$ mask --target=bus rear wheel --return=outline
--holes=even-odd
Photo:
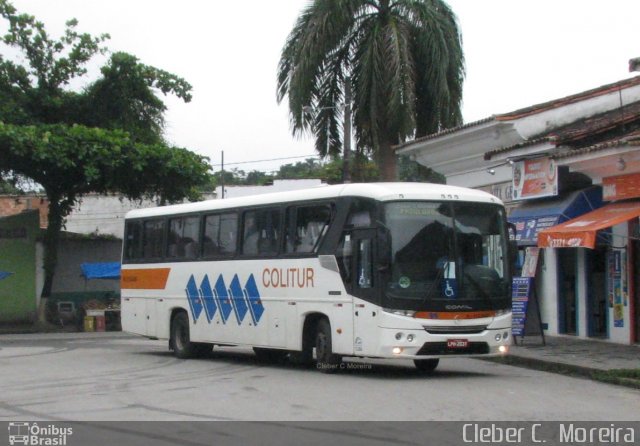
[[[332,350],[332,337],[330,324],[327,319],[320,319],[318,322],[316,332],[316,340],[315,344],[316,352],[317,368],[324,373],[333,373],[337,371],[342,360],[341,356],[334,354]]]
[[[413,361],[415,365],[418,370],[424,373],[432,373],[437,367],[439,363],[439,359],[438,358],[434,359],[419,359]]]
[[[182,312],[176,314],[172,320],[171,324],[170,345],[174,352],[175,356],[181,359],[187,359],[195,357],[202,357],[210,354],[213,348],[213,344],[203,343],[195,343],[190,341],[189,320],[187,314]]]

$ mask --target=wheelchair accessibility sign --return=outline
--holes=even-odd
[[[441,290],[442,296],[449,299],[453,299],[457,298],[458,294],[458,290],[456,276],[455,272],[456,268],[455,262],[447,262],[444,266],[444,270],[443,279],[441,283]]]
[[[442,294],[447,298],[451,299],[455,299],[458,295],[457,284],[456,279],[444,279],[442,283]]]

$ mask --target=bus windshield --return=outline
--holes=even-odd
[[[507,246],[504,211],[500,206],[482,203],[405,201],[385,204],[385,224],[390,231],[391,245],[391,266],[385,286],[386,305],[398,309],[400,301],[414,301],[409,307],[431,310],[450,308],[467,309],[496,309],[504,305],[509,296]]]

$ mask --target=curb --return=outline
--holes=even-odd
[[[609,370],[605,370],[582,366],[521,356],[507,355],[507,356],[496,358],[483,358],[485,360],[497,363],[559,374],[567,376],[575,376],[590,379],[596,381],[627,387],[635,389],[640,389],[640,381],[634,379],[612,376],[608,374]]]

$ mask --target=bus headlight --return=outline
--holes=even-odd
[[[499,333],[498,332],[495,336],[495,341],[499,342],[502,338],[502,335]]]
[[[502,346],[499,346],[498,351],[503,354],[506,354],[508,351],[508,346],[504,345],[500,345]]]
[[[408,342],[413,342],[414,339],[414,335],[412,334],[407,335],[407,338],[406,338]]]
[[[506,340],[509,338],[509,332],[507,331],[506,330],[503,334],[503,340],[507,341]]]
[[[403,348],[401,347],[395,347],[392,349],[392,353],[397,355],[402,353],[403,352]]]
[[[399,332],[395,334],[395,339],[397,340],[401,340],[403,336],[403,333]]]
[[[509,313],[513,310],[509,309],[503,309],[499,310],[495,310],[495,312],[494,317],[501,316]]]

